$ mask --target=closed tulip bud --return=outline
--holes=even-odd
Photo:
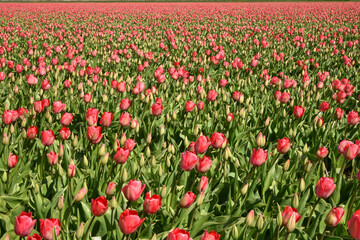
[[[108,96],[105,94],[103,94],[103,102],[107,102],[108,100]]]
[[[204,198],[205,194],[205,192],[201,192],[196,201],[196,205],[199,206],[203,203]]]
[[[288,171],[290,164],[290,159],[288,159],[285,163],[283,168],[284,172]],[[296,206],[295,208],[297,208]]]
[[[87,167],[88,167],[88,160],[86,156],[84,154],[83,160],[84,166]]]
[[[179,94],[175,99],[176,102],[179,102],[181,98],[181,94]]]
[[[303,152],[304,154],[308,152],[308,146],[306,142],[303,148]]]
[[[126,182],[128,178],[128,174],[126,169],[124,168],[122,176],[122,181],[125,182]]]
[[[278,226],[282,226],[283,219],[282,218],[282,212],[279,210],[281,209],[279,209],[276,220],[276,222]]]
[[[74,165],[72,160],[71,159],[72,164],[71,162],[68,167],[68,171],[67,174],[69,178],[73,178],[75,175],[76,170],[75,165]]]
[[[145,164],[145,159],[143,154],[141,154],[140,161],[139,162],[140,166],[144,166]]]
[[[263,135],[261,131],[257,136],[256,139],[256,143],[258,147],[263,147],[264,146],[263,143]]]
[[[302,192],[305,190],[305,183],[304,178],[301,178],[299,186],[299,191]]]
[[[5,184],[7,180],[7,173],[5,170],[2,175],[2,180]]]
[[[257,221],[257,229],[260,230],[263,228],[264,224],[264,220],[262,214],[260,214]]]
[[[101,162],[104,166],[105,165],[107,164],[109,157],[109,153],[108,152],[102,157]]]
[[[60,196],[58,201],[58,205],[57,206],[59,210],[62,210],[64,207],[64,203],[63,196]]]
[[[57,165],[59,175],[62,177],[64,176],[64,171],[60,164]]]
[[[231,233],[233,239],[239,239],[239,235],[237,226],[235,225],[233,225]],[[211,239],[216,239],[214,238],[208,238]]]
[[[165,128],[163,124],[160,129],[160,136],[164,135],[165,133]]]
[[[294,231],[296,223],[296,215],[294,214],[293,213],[290,217],[290,218],[287,223],[286,226],[287,231],[291,233],[292,232]]]
[[[78,137],[79,136],[75,135],[73,141],[72,140],[72,145],[75,149],[78,144]]]
[[[110,201],[110,207],[113,209],[115,209],[117,204],[117,202],[115,197],[114,195]]]
[[[74,199],[75,202],[79,202],[84,198],[87,193],[87,190],[84,186],[83,189],[82,187],[76,195]]]
[[[11,123],[10,129],[10,133],[13,134],[14,134],[14,132],[15,130],[13,125]]]
[[[160,164],[158,171],[159,176],[162,176],[163,172],[162,166]]]
[[[27,135],[26,131],[25,130],[24,128],[21,133],[21,137],[24,139],[26,139]]]
[[[146,157],[150,157],[151,155],[151,151],[149,146],[147,146],[145,152]]]
[[[84,224],[82,223],[81,222],[80,226],[76,232],[76,238],[78,239],[82,239],[84,232]]]
[[[155,156],[152,156],[151,164],[153,167],[157,165],[156,164]]]
[[[123,146],[126,140],[126,135],[123,133],[121,136],[120,141],[120,145]]]
[[[98,152],[99,156],[101,156],[101,157],[105,155],[106,151],[106,145],[104,144],[103,143]]]
[[[243,107],[240,111],[240,117],[244,119],[245,117],[245,115],[246,113],[244,108]]]
[[[34,189],[35,194],[38,194],[40,190],[39,185],[40,184],[36,183]]]
[[[251,210],[248,214],[246,218],[246,223],[249,227],[253,226],[254,222],[254,210]]]
[[[25,128],[23,127],[25,127],[27,122],[26,118],[23,118],[21,123],[21,127]]]
[[[163,185],[161,189],[160,194],[161,198],[165,198],[167,194],[167,190],[165,185]]]
[[[107,189],[106,190],[106,195],[111,196],[114,194],[116,186],[116,184],[112,182],[111,181],[108,185]]]
[[[6,133],[3,133],[2,144],[4,145],[8,145],[9,141],[9,139]]]
[[[265,127],[269,126],[270,122],[270,117],[267,117],[267,118],[264,124]]]
[[[294,208],[298,208],[299,204],[299,200],[298,195],[299,194],[295,193],[292,200],[292,207]]]
[[[151,239],[152,240],[157,240],[156,235],[155,233]]]
[[[309,160],[306,165],[306,168],[305,170],[308,174],[310,172],[312,165],[312,164]]]
[[[168,124],[171,120],[171,118],[169,114],[167,112],[166,115],[166,121]]]
[[[177,115],[176,111],[173,111],[172,115],[172,119],[175,120],[176,120],[177,116]]]
[[[150,144],[152,139],[151,133],[149,133],[146,140],[147,144]]]

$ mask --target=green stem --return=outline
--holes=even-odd
[[[285,239],[286,240],[288,240],[289,236],[290,236],[290,232],[287,232]]]
[[[308,229],[311,221],[312,215],[316,207],[320,200],[320,198],[318,198],[314,204],[308,220],[306,225],[306,229]]]
[[[345,169],[347,162],[347,161],[345,158],[342,166],[342,167],[340,171],[340,177],[342,177],[344,169]]]
[[[90,223],[86,232],[84,236],[84,239],[88,239],[88,237],[89,231],[93,222],[95,218],[95,215],[93,215],[91,219]]]
[[[350,180],[354,179],[353,178],[354,172],[356,168],[356,163],[357,165],[358,158],[356,158],[351,172]]]
[[[256,168],[254,165],[252,168],[245,178],[242,184],[241,185],[240,189],[242,189],[247,182],[247,181],[250,177],[250,175],[252,175]],[[241,193],[239,193],[238,197],[237,197],[234,205],[232,209],[234,209],[236,205],[237,205],[239,200],[241,196]]]
[[[345,221],[346,219],[346,222],[349,220],[352,207],[353,204],[355,200],[355,198],[357,195],[357,193],[360,188],[360,184],[359,183],[355,191],[352,196],[349,206],[348,210],[346,216],[347,214]]]
[[[197,208],[196,206],[193,211],[193,212],[190,223],[189,228],[190,230],[193,224],[194,219]]]
[[[323,240],[326,232],[326,226],[325,228],[320,239],[321,240]]]
[[[179,182],[182,175],[184,171],[181,171],[181,172],[176,181],[173,187],[173,189],[170,199],[170,205],[171,205],[173,198],[175,194],[175,192],[177,185]]]
[[[176,212],[172,220],[172,221],[170,229],[173,227],[175,220],[177,217],[179,213],[181,208],[179,207],[178,207]]]
[[[8,193],[9,193],[9,180],[10,176],[9,178],[10,173],[10,169],[8,169],[7,172],[6,188]]]

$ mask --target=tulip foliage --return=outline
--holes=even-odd
[[[36,3],[29,5],[1,3],[0,46],[0,239],[90,239],[96,237],[107,239],[217,240],[222,239],[360,239],[360,204],[358,196],[360,185],[359,83],[360,4],[354,3],[170,3],[163,4],[121,3]]]

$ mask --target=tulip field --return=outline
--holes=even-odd
[[[232,240],[243,239],[296,240],[337,240],[360,239],[360,133],[359,129],[360,93],[360,3],[326,3],[12,3],[0,3],[0,239],[55,240],[93,239],[146,240]]]

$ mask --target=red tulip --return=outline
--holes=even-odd
[[[354,239],[359,240],[360,240],[360,210],[357,210],[353,215],[348,222],[348,230],[350,234]]]
[[[147,192],[146,195],[143,205],[143,207],[144,211],[148,214],[153,214],[157,212],[160,208],[162,204],[161,199],[162,198],[158,195],[152,195],[151,197],[149,192]]]
[[[219,234],[213,230],[213,231],[208,232],[206,229],[200,240],[220,240],[220,234]]]
[[[143,218],[141,219],[138,215],[137,211],[126,209],[125,211],[121,213],[118,224],[123,234],[128,235],[134,233],[137,229],[145,220],[145,218]]]
[[[145,184],[142,184],[141,181],[134,180],[130,180],[129,183],[122,188],[122,191],[125,197],[128,201],[135,201],[140,197],[142,193],[145,188]]]
[[[279,99],[281,103],[285,104],[286,103],[289,101],[291,96],[290,97],[290,93],[286,92],[283,92],[281,95],[280,99]]]
[[[55,138],[54,134],[52,130],[48,130],[44,131],[41,131],[41,141],[44,146],[51,146],[53,143],[55,139]]]
[[[27,76],[27,83],[30,85],[36,85],[38,81],[38,79],[32,74],[31,74]]]
[[[41,236],[35,233],[34,232],[33,236],[28,236],[27,240],[42,240]]]
[[[86,115],[86,119],[88,124],[89,125],[91,126],[96,125],[96,124],[98,120],[99,110],[95,108],[89,108],[87,111]]]
[[[53,103],[52,110],[55,114],[57,114],[65,110],[66,106],[66,104],[65,104],[60,101],[57,101]]]
[[[114,157],[114,161],[118,164],[124,164],[127,160],[129,156],[130,152],[128,149],[124,148],[117,148],[117,151]]]
[[[186,171],[190,171],[194,168],[198,161],[199,160],[195,152],[188,151],[184,153],[181,153],[181,159],[180,166],[182,170]]]
[[[208,138],[209,137],[207,137],[203,135],[201,136],[197,139],[197,140],[195,144],[195,152],[198,154],[202,154],[206,152],[208,148],[211,144],[211,143]]]
[[[114,194],[116,186],[116,184],[112,182],[111,181],[108,185],[107,189],[106,190],[106,195],[111,196]]]
[[[100,125],[104,127],[108,127],[110,126],[113,119],[113,113],[111,112],[104,112],[100,120]]]
[[[96,144],[100,142],[103,136],[102,134],[101,136],[101,127],[95,126],[89,126],[88,129],[87,134],[87,138],[92,144]]]
[[[341,120],[343,116],[344,111],[340,108],[337,108],[335,112],[335,119],[337,120]]]
[[[10,169],[14,168],[17,164],[18,160],[18,156],[10,153],[10,154],[7,159],[7,165],[9,169]]]
[[[200,111],[204,109],[204,105],[205,105],[203,101],[200,101],[197,105],[197,109]]]
[[[46,154],[47,158],[48,161],[50,165],[56,165],[58,160],[58,154],[57,154],[53,151],[49,152],[51,153]]]
[[[179,206],[182,208],[186,208],[190,207],[196,198],[196,196],[193,192],[189,191],[182,197],[182,198],[179,203]]]
[[[84,99],[85,103],[90,103],[92,98],[92,94],[90,93],[88,93],[84,95]]]
[[[335,185],[333,178],[323,177],[321,178],[320,178],[315,188],[316,194],[319,198],[321,198],[325,199],[329,197],[332,194],[336,187],[336,183]]]
[[[343,216],[345,211],[344,210],[342,207],[334,207],[328,214],[325,220],[326,225],[330,227],[336,227],[339,222]]]
[[[190,100],[187,102],[186,101],[185,107],[185,111],[188,112],[192,112],[195,106],[195,103]]]
[[[188,232],[182,229],[175,228],[174,230],[169,233],[166,240],[192,240],[192,238],[190,238],[190,236]]]
[[[359,150],[359,146],[356,144],[349,144],[349,145],[345,150],[344,154],[343,154],[345,158],[345,159],[349,160],[353,160],[358,154]]]
[[[36,223],[36,220],[33,220],[32,217],[32,213],[30,212],[28,213],[23,211],[19,216],[15,217],[14,230],[16,234],[17,235],[23,237],[29,236],[32,230],[33,230]]]
[[[12,123],[12,112],[10,111],[6,111],[6,110],[3,112],[2,119],[4,123],[4,124],[9,125]]]
[[[202,176],[199,183],[198,190],[200,193],[205,191],[207,187],[208,183],[208,178],[206,176]]]
[[[294,111],[293,113],[296,119],[297,118],[301,118],[303,115],[305,111],[304,108],[303,108],[300,106],[296,106],[294,107]]]
[[[327,111],[330,107],[330,104],[326,102],[322,102],[319,107],[320,111],[323,112]]]
[[[91,211],[93,215],[99,217],[105,214],[108,209],[108,202],[104,196],[101,196],[95,199],[91,199]]]
[[[350,125],[356,125],[359,121],[359,116],[357,112],[356,111],[353,111],[349,112],[347,120],[347,123]]]
[[[279,139],[278,138],[277,151],[282,154],[286,154],[289,151],[290,147],[291,144],[289,139],[284,137],[285,138]]]
[[[344,154],[347,148],[352,144],[353,144],[353,142],[346,140],[342,140],[337,147],[337,151],[338,149],[339,153]]]
[[[211,143],[212,147],[216,149],[222,147],[223,143],[227,140],[224,135],[224,134],[216,132],[214,132],[210,138]]]
[[[214,101],[215,100],[217,96],[217,92],[214,90],[210,90],[207,95],[207,99],[210,101]]]
[[[212,162],[211,158],[207,156],[203,156],[203,158],[198,161],[196,165],[196,170],[200,173],[204,173],[208,171],[210,169]]]
[[[256,149],[258,150],[253,149],[253,152],[250,161],[251,164],[256,167],[260,166],[265,163],[268,157],[268,153],[264,150],[262,148]]]
[[[42,220],[44,219],[40,219],[40,233],[43,239],[44,238],[46,240],[53,240],[53,229],[55,229],[55,235],[58,236],[60,232],[61,223],[60,223],[59,219],[57,219],[49,218],[49,219]]]
[[[157,116],[161,115],[163,108],[163,107],[162,103],[159,103],[155,102],[152,106],[152,115]]]
[[[120,103],[120,109],[123,111],[125,111],[130,107],[131,103],[130,99],[126,98],[127,99],[122,99]]]
[[[298,222],[300,220],[301,216],[297,213],[297,209],[295,208],[291,208],[290,206],[286,206],[283,212],[282,213],[282,225],[285,226],[292,215],[295,215],[296,222]]]
[[[61,118],[60,122],[63,126],[67,126],[71,124],[69,123],[71,123],[73,119],[73,115],[70,113],[64,113],[62,117]]]
[[[70,136],[71,132],[70,129],[64,126],[60,129],[59,134],[60,138],[63,140],[67,140]]]
[[[120,117],[119,124],[124,127],[129,125],[131,121],[131,115],[129,113],[125,112],[126,113],[122,113]]]
[[[321,159],[324,159],[328,154],[328,149],[325,147],[319,147],[318,151],[317,152],[317,157]]]
[[[27,138],[28,140],[32,140],[36,138],[37,133],[38,129],[37,126],[32,126],[28,128],[27,133]]]

